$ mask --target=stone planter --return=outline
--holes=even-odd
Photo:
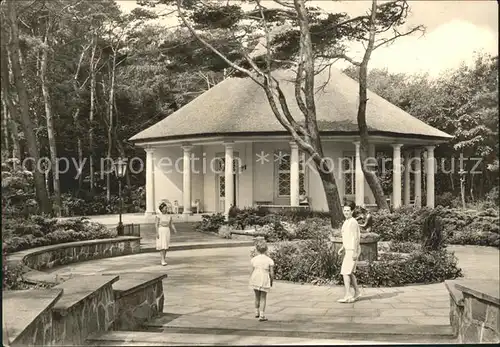
[[[360,243],[361,249],[361,253],[357,261],[363,261],[372,262],[378,260],[378,246],[377,244],[380,238],[379,234],[371,233],[361,233]],[[336,233],[331,240],[334,246],[335,251],[338,251],[342,246],[342,239],[340,233]]]

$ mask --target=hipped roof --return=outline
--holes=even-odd
[[[133,136],[130,140],[136,142],[145,142],[155,140],[168,140],[226,135],[231,136],[271,135],[288,134],[276,118],[272,111],[264,90],[249,78],[230,77],[216,85],[186,105],[157,123]],[[333,68],[324,70],[315,77],[315,98],[317,119],[320,133],[336,135],[358,135],[357,119],[359,86],[357,82],[338,70]],[[401,136],[431,140],[450,140],[452,136],[429,125],[411,115],[374,93],[368,91],[368,99],[366,115],[366,121],[371,135]],[[279,81],[292,115],[297,121],[304,121],[304,117],[296,102],[294,84],[295,72],[288,70],[278,70],[272,73]]]

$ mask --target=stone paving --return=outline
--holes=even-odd
[[[54,274],[65,277],[101,273],[140,272],[168,273],[168,278],[164,282],[166,297],[164,312],[175,314],[195,314],[199,316],[254,319],[253,294],[247,284],[251,269],[249,261],[251,247],[204,249],[168,252],[168,266],[164,267],[159,265],[159,254],[149,253],[122,257],[103,259],[74,264],[50,270]],[[396,288],[363,288],[363,298],[356,303],[346,304],[337,303],[336,299],[342,296],[344,290],[339,286],[317,286],[276,281],[275,286],[268,297],[268,307],[266,311],[269,319],[283,321],[303,321],[327,322],[435,325],[449,325],[449,300],[448,293],[443,283],[426,285],[419,285]],[[463,246],[450,246],[459,258],[459,264],[464,270],[465,278],[476,279],[499,279],[499,251],[495,248]]]

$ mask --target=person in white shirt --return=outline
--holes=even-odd
[[[343,224],[341,229],[343,245],[338,252],[339,256],[343,254],[343,260],[341,269],[341,273],[343,276],[345,291],[345,296],[337,301],[339,302],[344,303],[350,303],[355,301],[360,298],[361,294],[358,286],[356,277],[354,275],[358,258],[360,254],[360,228],[358,222],[353,216],[353,212],[356,206],[354,202],[347,200],[343,208],[343,212],[346,219]],[[354,298],[350,293],[350,284],[354,289]]]

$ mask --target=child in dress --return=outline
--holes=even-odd
[[[355,208],[354,202],[350,201],[346,201],[343,210],[344,215],[346,219],[343,224],[341,229],[342,235],[342,242],[343,244],[341,248],[338,252],[339,255],[344,254],[341,270],[343,277],[345,289],[345,294],[344,298],[339,299],[338,302],[345,303],[350,303],[355,301],[362,296],[361,295],[355,275],[356,263],[360,253],[360,228],[358,222],[353,216],[353,212]],[[355,292],[353,298],[350,294],[350,286],[351,282]]]
[[[269,257],[266,254],[268,247],[265,241],[261,240],[256,243],[256,249],[259,254],[251,259],[251,263],[253,267],[253,271],[250,278],[249,283],[250,287],[254,290],[255,298],[255,305],[256,313],[255,317],[260,319],[258,321],[267,321],[265,313],[267,294],[272,286],[274,275],[274,261]]]

